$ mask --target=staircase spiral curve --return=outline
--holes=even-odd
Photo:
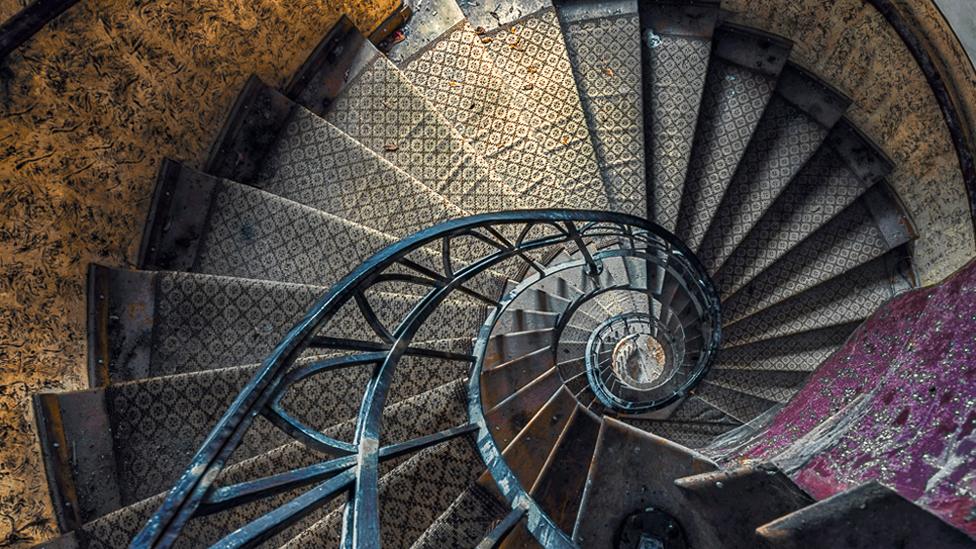
[[[345,17],[331,29],[288,85],[279,91],[253,77],[241,92],[201,170],[167,159],[160,170],[136,270],[92,266],[89,275],[90,374],[96,389],[36,397],[46,464],[68,533],[50,547],[550,547],[971,547],[973,498],[957,491],[969,446],[955,444],[926,474],[864,473],[865,457],[898,450],[891,428],[868,445],[856,435],[894,373],[917,345],[897,346],[938,309],[965,318],[974,277],[967,270],[941,286],[917,289],[912,264],[913,225],[887,179],[895,163],[844,115],[852,101],[791,58],[789,39],[728,22],[717,0],[466,2],[423,2],[406,27],[375,45]],[[957,377],[958,390],[941,405],[963,415],[969,378]],[[932,445],[944,423],[915,430]]]

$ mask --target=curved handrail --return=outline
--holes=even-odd
[[[528,210],[491,213],[448,221],[414,234],[380,250],[331,287],[280,342],[216,424],[158,510],[131,542],[131,547],[170,547],[190,519],[311,484],[317,486],[218,541],[217,547],[251,546],[289,525],[346,490],[351,494],[343,530],[343,547],[377,547],[379,543],[378,486],[380,461],[412,452],[484,428],[476,421],[398,444],[382,446],[380,438],[381,415],[396,367],[402,357],[409,355],[477,363],[477,356],[414,346],[413,337],[433,311],[453,292],[462,292],[494,306],[496,314],[501,303],[480,289],[467,286],[479,275],[512,258],[539,270],[532,252],[561,244],[577,246],[593,271],[600,267],[587,253],[583,235],[598,234],[610,225],[624,228],[631,237],[635,230],[649,232],[694,263],[695,258],[676,238],[652,223],[626,214],[577,210]],[[279,400],[292,384],[322,372],[365,366],[374,367],[363,396],[352,444],[330,438],[285,413]],[[215,487],[216,479],[258,414],[264,415],[293,439],[336,456],[322,463],[225,487]],[[409,312],[393,326],[384,325],[365,297],[367,291],[383,283],[396,283],[425,289]],[[374,340],[344,338],[318,332],[348,304],[373,333]],[[292,369],[299,357],[309,348],[353,352]],[[486,252],[477,255],[473,242]],[[538,227],[544,232],[533,238]]]

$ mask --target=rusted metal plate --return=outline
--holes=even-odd
[[[774,465],[762,463],[752,463],[729,470],[708,473],[676,479],[674,484],[681,489],[688,503],[688,508],[700,517],[702,523],[709,525],[713,535],[724,547],[749,547],[760,543],[754,530],[759,526],[811,504],[815,501]]]
[[[37,418],[42,452],[48,474],[50,491],[56,506],[56,516],[62,531],[77,529],[83,524],[117,509],[122,505],[116,478],[114,448],[111,425],[106,411],[103,388],[90,390],[60,393],[42,393],[35,396],[34,407]]]
[[[976,541],[893,491],[875,482],[871,482],[816,503],[757,528],[757,534],[769,547],[792,549],[815,547],[829,547],[833,549],[873,549],[883,547],[896,547],[906,549],[935,549],[976,548]]]
[[[482,371],[481,382],[483,405],[486,409],[490,409],[497,404],[551,369],[554,365],[552,352],[547,348],[523,356],[492,369]]]
[[[503,455],[524,488],[528,491],[532,489],[544,468],[573,414],[576,404],[575,400],[569,392],[563,389],[555,393],[552,397],[535,415],[527,426],[521,430],[505,449]]]
[[[698,453],[610,418],[605,418],[603,423],[572,538],[583,547],[611,547],[624,520],[632,513],[650,507],[661,509],[677,519],[688,534],[691,545],[695,547],[716,547],[715,542],[687,507],[682,493],[674,483],[674,479],[716,470],[715,464]]]
[[[151,357],[152,333],[154,321],[156,272],[115,269],[92,264],[89,269],[89,287],[88,300],[89,376],[91,385],[97,387],[105,386],[111,381],[138,379],[148,376]]]
[[[342,17],[329,31],[295,73],[285,89],[285,93],[288,97],[317,114],[326,112],[334,99],[339,95],[347,83],[352,79],[375,57],[376,53],[372,48],[363,48],[366,39],[348,17]]]
[[[261,81],[257,76],[252,75],[238,96],[217,138],[211,147],[210,154],[203,171],[209,174],[243,183],[251,183],[255,181],[266,154],[277,139],[278,135],[290,116],[295,104],[284,95]]]
[[[578,405],[573,417],[561,436],[547,463],[544,471],[530,493],[543,509],[564,532],[571,533],[575,522],[600,429],[601,422],[599,418]]]
[[[506,448],[515,438],[519,433],[523,431],[561,387],[555,368],[554,368],[486,413],[486,420],[492,435],[499,447]]]
[[[161,163],[157,176],[155,189],[141,244],[138,263],[139,269],[156,270],[191,270],[197,258],[199,244],[205,230],[207,216],[218,180],[195,170],[187,169],[179,163],[167,158]]]

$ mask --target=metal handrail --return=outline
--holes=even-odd
[[[275,348],[217,423],[156,512],[132,541],[130,547],[171,547],[191,519],[308,485],[315,485],[296,498],[229,534],[214,547],[240,547],[256,545],[343,493],[349,493],[342,546],[359,548],[380,546],[378,506],[379,463],[477,431],[479,436],[487,431],[480,411],[471,413],[467,423],[406,442],[383,446],[380,439],[381,416],[396,367],[403,356],[428,357],[474,364],[471,379],[478,375],[478,348],[483,352],[485,334],[475,343],[475,354],[451,353],[414,344],[414,336],[435,309],[456,291],[493,305],[490,319],[504,308],[501,301],[470,285],[479,275],[512,258],[537,271],[541,267],[532,255],[553,246],[577,246],[590,272],[599,272],[600,264],[587,251],[584,240],[612,233],[639,240],[640,234],[654,234],[654,246],[664,246],[694,263],[694,257],[676,238],[650,222],[626,214],[578,210],[529,210],[490,213],[448,221],[414,234],[379,251],[330,288]],[[288,388],[305,378],[341,368],[373,368],[360,405],[353,442],[338,441],[300,422],[283,411],[279,401]],[[312,448],[336,456],[321,463],[225,487],[214,486],[217,477],[259,414],[268,418],[286,434]],[[385,325],[370,307],[365,293],[378,284],[394,282],[425,289],[411,310],[392,326]],[[348,304],[380,341],[354,340],[319,331]],[[346,351],[352,353],[293,368],[299,357],[309,348]],[[512,507],[529,510],[529,524],[535,524],[540,516],[531,502],[518,501]],[[560,546],[551,528],[536,535],[545,546]],[[490,472],[500,482],[498,463],[485,459]],[[437,254],[437,269],[412,254],[427,258]],[[480,401],[479,394],[469,398],[469,407]],[[474,240],[481,248],[463,245]]]

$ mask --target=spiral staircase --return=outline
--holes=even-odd
[[[242,90],[202,171],[168,160],[161,167],[136,271],[92,265],[89,275],[90,390],[41,394],[35,399],[51,490],[66,534],[46,547],[628,547],[973,547],[973,495],[931,496],[952,474],[925,476],[924,498],[879,475],[836,475],[831,486],[810,481],[810,467],[844,439],[848,473],[864,463],[855,410],[872,406],[875,389],[893,382],[888,368],[918,346],[906,345],[938,310],[971,314],[960,297],[976,286],[969,270],[938,287],[916,290],[911,256],[912,224],[886,178],[894,165],[844,114],[851,101],[816,75],[791,62],[789,40],[727,22],[717,0],[481,2],[423,1],[407,25],[374,44],[344,18],[327,35],[284,90],[252,78]],[[901,421],[905,429],[944,438],[937,425]],[[896,444],[880,436],[866,442],[890,449]],[[965,461],[969,446],[950,454]]]

